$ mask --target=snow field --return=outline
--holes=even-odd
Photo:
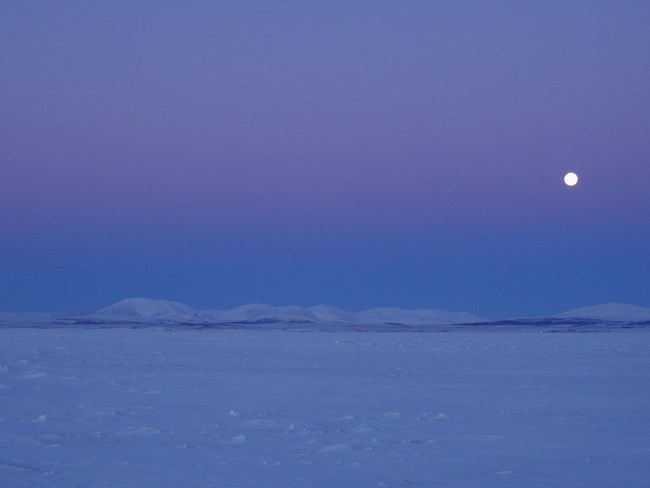
[[[620,331],[613,333],[528,333],[504,332],[398,333],[248,331],[244,330],[86,329],[0,328],[0,486],[96,487],[189,486],[311,487],[494,487],[508,486],[547,487],[649,486],[650,480],[650,334],[642,331]]]

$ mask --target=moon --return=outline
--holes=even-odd
[[[571,187],[575,186],[578,182],[578,176],[577,174],[573,172],[568,172],[564,177],[564,181],[566,185]]]

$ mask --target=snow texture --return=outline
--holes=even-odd
[[[606,486],[645,487],[650,485],[650,354],[650,334],[644,329],[583,333],[546,333],[463,331],[444,333],[306,332],[175,328],[171,327],[2,327],[0,334],[0,486],[15,487],[215,487],[504,487],[587,487]]]

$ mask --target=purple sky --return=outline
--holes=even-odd
[[[496,317],[555,313],[573,307],[612,300],[650,307],[650,3],[645,1],[449,2],[148,1],[62,2],[10,0],[0,3],[0,310],[92,310],[129,296],[172,299],[200,308],[223,308],[253,302],[308,305],[323,303],[353,309],[385,306],[447,308]],[[578,186],[569,190],[561,179],[571,169],[582,177]]]

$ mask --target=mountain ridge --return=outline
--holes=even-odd
[[[650,308],[621,303],[606,303],[570,309],[564,312],[544,317],[535,316],[492,320],[470,313],[436,309],[406,309],[394,307],[380,307],[357,311],[350,311],[331,306],[323,305],[308,307],[294,305],[280,306],[253,303],[222,310],[215,309],[195,310],[184,304],[177,302],[139,298],[122,300],[91,315],[131,318],[168,320],[198,322],[234,323],[312,323],[345,324],[444,325],[497,322],[501,321],[529,323],[544,321],[558,323],[564,320],[571,321],[650,322]]]
[[[248,304],[224,310],[213,309],[201,310],[194,310],[188,306],[178,302],[140,298],[123,299],[87,316],[101,318],[176,321],[230,323],[290,323],[365,324],[387,324],[410,325],[469,323],[482,321],[486,319],[470,313],[435,309],[425,309],[377,308],[356,312],[349,311],[334,307],[323,305],[305,307],[293,305],[287,306],[274,306],[262,304]]]
[[[607,303],[575,308],[554,315],[490,319],[466,312],[460,312],[438,309],[405,309],[393,307],[381,307],[358,311],[350,311],[328,305],[319,305],[308,307],[294,305],[284,306],[274,306],[262,304],[248,304],[228,309],[212,309],[196,310],[180,302],[142,298],[127,298],[90,313],[53,314],[0,312],[0,323],[44,323],[55,321],[104,324],[117,323],[151,324],[168,323],[195,325],[226,324],[242,325],[269,324],[340,325],[344,326],[364,325],[405,326],[416,327],[458,325],[515,325],[528,326],[565,324],[569,325],[620,324],[650,324],[650,308],[621,303]]]
[[[605,303],[601,304],[575,308],[553,316],[559,318],[584,318],[617,321],[645,321],[650,320],[650,308],[641,307],[634,305],[619,303]]]

